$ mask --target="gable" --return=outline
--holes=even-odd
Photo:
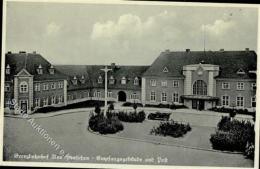
[[[22,69],[16,76],[32,76],[26,69]]]
[[[164,73],[165,71],[165,73],[169,72],[168,68],[165,66],[163,70]]]

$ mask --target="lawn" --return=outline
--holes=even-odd
[[[231,154],[219,152],[213,152],[179,147],[163,145],[127,140],[105,137],[94,134],[86,130],[86,125],[89,116],[88,112],[78,112],[80,113],[67,114],[45,118],[35,119],[36,123],[41,125],[56,142],[60,144],[65,151],[71,155],[79,155],[91,157],[88,161],[74,160],[48,160],[54,162],[60,161],[71,162],[90,162],[97,163],[101,162],[95,157],[101,155],[107,157],[136,157],[145,158],[152,157],[156,158],[158,157],[167,158],[167,163],[159,163],[162,165],[173,165],[206,166],[222,166],[245,167],[253,167],[253,161],[244,158],[244,156],[240,154]],[[12,161],[30,161],[25,159],[18,159],[14,158],[14,153],[25,154],[57,154],[56,150],[51,147],[30,125],[25,119],[21,119],[5,117],[4,126],[4,132],[5,160]],[[159,122],[150,121],[146,120],[143,124],[127,123],[125,126],[125,130],[115,135],[116,136],[125,136],[133,138],[136,137],[140,138],[160,140],[164,142],[176,143],[181,142],[189,145],[196,146],[209,147],[208,138],[208,134],[215,130],[213,129],[215,128],[203,126],[192,126],[192,131],[180,139],[174,139],[167,137],[152,136],[148,134],[142,134],[148,132],[151,126]],[[139,162],[128,162],[128,164],[159,164],[156,162],[151,163]],[[108,161],[107,163],[112,163]]]

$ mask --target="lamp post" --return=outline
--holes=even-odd
[[[104,69],[100,69],[105,72],[105,104],[104,111],[104,115],[106,118],[107,110],[107,72],[112,70],[113,69],[108,69],[106,65]]]

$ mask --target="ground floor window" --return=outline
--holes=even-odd
[[[161,100],[162,102],[166,102],[167,100],[167,93],[165,92],[164,91],[161,95]]]
[[[236,103],[237,107],[243,107],[244,105],[244,97],[240,96],[238,96],[236,100]]]
[[[44,98],[43,101],[43,106],[47,106],[48,104],[48,98]]]
[[[96,91],[94,94],[94,97],[101,98],[101,92],[100,91]]]
[[[132,94],[131,94],[130,98],[133,99],[138,99],[137,94],[138,93],[134,93]]]
[[[173,93],[172,100],[172,101],[177,103],[178,101],[179,103],[179,97],[178,93]]]
[[[58,98],[58,103],[62,103],[63,101],[63,96],[61,94]]]
[[[251,107],[256,107],[256,97],[255,96],[251,98]]]
[[[222,106],[229,106],[229,96],[225,96],[227,95],[223,96],[222,97]]]
[[[150,101],[156,101],[156,94],[153,90],[150,95]]]
[[[84,92],[84,97],[89,97],[89,92],[84,91],[86,92]]]
[[[35,107],[40,107],[40,100],[41,99],[37,98],[35,100]]]
[[[53,96],[51,98],[51,104],[56,104],[56,98],[57,97]]]
[[[112,98],[112,91],[108,91],[107,96],[107,97]]]

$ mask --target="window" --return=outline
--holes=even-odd
[[[41,65],[41,63],[37,69],[37,73],[39,74],[43,74],[43,70]]]
[[[150,101],[156,101],[156,94],[153,90],[150,95]]]
[[[222,106],[229,106],[229,96],[225,95],[223,96],[222,97]]]
[[[49,85],[45,83],[44,85],[43,83],[43,90],[48,90],[49,89]]]
[[[108,91],[107,96],[107,97],[112,98],[112,91]]]
[[[109,83],[110,84],[114,84],[115,82],[115,80],[113,76],[110,76]]]
[[[139,99],[137,97],[137,93],[132,93],[134,94],[131,94],[130,98],[133,99]]]
[[[51,89],[55,89],[56,88],[56,84],[55,83],[51,83]]]
[[[73,95],[68,95],[68,100],[73,100]]]
[[[161,82],[161,86],[166,87],[167,85],[167,81],[165,80]]]
[[[139,84],[139,80],[138,77],[135,77],[134,81],[134,85],[138,85]]]
[[[40,107],[40,100],[41,99],[37,98],[35,100],[35,107]]]
[[[197,80],[193,85],[193,94],[196,95],[207,95],[207,85],[204,81],[200,80]]]
[[[34,90],[36,91],[40,91],[40,85],[41,84],[37,83],[36,82]]]
[[[54,68],[52,64],[49,69],[50,74],[54,74]]]
[[[58,103],[62,103],[63,101],[63,96],[61,94],[58,98]]]
[[[89,97],[89,92],[85,91],[84,93],[84,97]]]
[[[5,83],[5,90],[3,91],[7,92],[10,91],[10,84],[9,83]]]
[[[57,97],[53,96],[51,98],[51,104],[56,104],[56,98]]]
[[[126,78],[124,77],[122,77],[121,82],[121,84],[126,84]]]
[[[238,96],[236,100],[237,105],[236,103],[237,107],[243,107],[244,105],[244,97],[240,96]]]
[[[8,76],[10,73],[10,67],[8,63],[5,70],[5,72]]]
[[[166,102],[167,100],[167,93],[166,92],[162,92],[161,96],[161,100],[162,102]]]
[[[251,107],[256,107],[256,97],[255,96],[251,98]]]
[[[94,97],[100,98],[101,96],[101,92],[100,91],[96,91],[94,94]]]
[[[237,72],[237,74],[245,74],[245,71],[244,70],[240,68]]]
[[[172,101],[176,103],[180,102],[179,101],[179,97],[178,93],[173,93],[173,96]]]
[[[98,81],[99,84],[102,84],[103,81],[102,76],[99,76]]]
[[[168,72],[168,68],[166,67],[164,67],[163,72],[166,72],[164,73]]]
[[[155,79],[151,79],[150,82],[150,86],[156,86],[156,80]]]
[[[63,88],[63,82],[58,82],[58,88]]]
[[[252,90],[256,90],[256,83],[251,83],[251,88]]]
[[[179,81],[175,80],[173,82],[173,87],[179,87]]]
[[[28,91],[28,86],[27,82],[24,81],[20,83],[20,93],[27,93]]]
[[[237,82],[237,90],[244,90],[244,82]]]
[[[48,98],[44,98],[43,101],[43,106],[47,106],[48,104]]]
[[[223,82],[222,85],[222,89],[230,89],[230,83],[226,82]]]

